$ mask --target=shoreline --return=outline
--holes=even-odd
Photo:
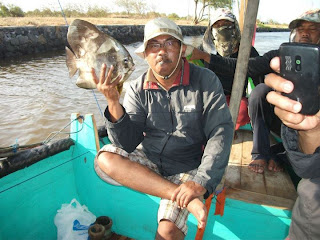
[[[44,24],[36,26],[30,24],[26,26],[10,26],[0,27],[0,42],[2,43],[0,46],[0,59],[4,59],[12,57],[16,57],[36,53],[62,50],[68,45],[67,40],[68,25],[59,23],[65,19],[59,18],[51,19],[50,23],[55,23],[55,25],[51,25],[47,22],[48,25]],[[122,19],[117,23],[114,18],[108,20],[109,24],[105,24],[107,19],[99,18],[92,19],[86,18],[80,18],[95,25],[103,32],[116,39],[123,44],[127,44],[144,40],[143,39],[144,25],[150,19],[139,19],[136,23],[130,20],[130,24]],[[198,25],[188,24],[188,22],[177,21],[177,23],[180,27],[184,36],[192,36],[203,35],[207,29],[207,25]],[[290,29],[275,28],[268,27],[264,28],[257,28],[256,32],[286,32]],[[74,19],[66,20],[71,23]],[[0,24],[3,19],[0,17]],[[47,19],[49,18],[42,18],[42,20]]]
[[[23,17],[19,18],[15,17],[4,17],[0,18],[0,28],[28,27],[42,27],[46,26],[50,27],[65,26],[71,23],[75,18],[66,18],[66,20],[62,17]],[[121,17],[99,18],[88,18],[82,17],[78,19],[84,20],[96,25],[141,25],[145,25],[151,18],[133,18]],[[284,25],[267,25],[264,27],[257,27],[257,32],[272,32],[289,31],[288,26]],[[204,21],[196,25],[193,24],[192,19],[189,20],[185,19],[174,19],[172,20],[181,26],[207,26],[209,21]]]

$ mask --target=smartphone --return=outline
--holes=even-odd
[[[319,45],[303,43],[293,43],[284,43],[280,45],[279,53],[280,59],[280,75],[284,78],[289,80],[293,82],[294,86],[294,90],[290,94],[282,93],[286,96],[301,103],[302,105],[301,114],[310,115],[314,115],[319,111],[320,105],[320,47]]]

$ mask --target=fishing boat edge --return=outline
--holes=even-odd
[[[86,205],[91,212],[97,216],[109,216],[113,222],[112,231],[125,236],[136,239],[153,239],[157,228],[157,210],[160,199],[156,197],[134,191],[124,187],[114,186],[107,184],[96,175],[93,165],[94,158],[101,145],[110,143],[107,137],[99,137],[93,114],[86,114],[83,121],[72,121],[70,138],[75,142],[68,149],[36,162],[29,166],[6,175],[0,179],[0,202],[2,210],[0,212],[0,240],[15,239],[57,239],[57,229],[54,223],[54,217],[63,203],[69,203],[74,197],[82,204]],[[231,198],[227,194],[222,215],[215,215],[215,207],[217,203],[217,197],[213,198],[203,239],[284,239],[287,235],[291,219],[291,209],[283,209],[251,203]],[[189,214],[188,223],[189,230],[186,239],[194,239],[197,231],[197,222],[193,216]],[[76,119],[80,114],[71,114],[71,120]]]

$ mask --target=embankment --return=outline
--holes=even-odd
[[[29,54],[33,54],[43,52],[62,50],[68,45],[67,40],[67,26],[45,26],[41,27],[8,27],[0,28],[0,59],[3,59],[11,57],[16,57]],[[123,44],[129,44],[135,42],[142,41],[143,37],[144,25],[99,25],[98,28],[109,35],[113,37]],[[184,36],[191,36],[202,35],[205,31],[205,27],[201,26],[181,26]]]
[[[42,52],[46,52],[62,50],[68,45],[66,37],[67,35],[67,26],[44,26],[40,27],[4,27],[0,28],[0,59],[4,59],[13,57],[17,57],[30,54],[34,54]],[[99,29],[113,37],[123,44],[129,44],[134,42],[143,41],[143,35],[144,25],[98,25]],[[206,27],[204,26],[192,26],[180,25],[184,36],[195,36],[204,34]],[[257,29],[257,31],[286,31],[283,29]]]

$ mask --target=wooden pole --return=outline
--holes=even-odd
[[[246,10],[243,33],[242,34],[240,44],[239,54],[237,59],[237,63],[232,90],[230,102],[230,110],[232,117],[233,122],[235,126],[239,110],[240,103],[244,87],[245,80],[247,76],[248,63],[252,45],[252,39],[256,21],[259,3],[259,0],[248,0],[247,5],[248,6]]]
[[[245,0],[241,0],[240,2],[239,17],[239,26],[241,33],[243,32],[244,22],[245,11],[247,4],[246,5],[247,1]]]

